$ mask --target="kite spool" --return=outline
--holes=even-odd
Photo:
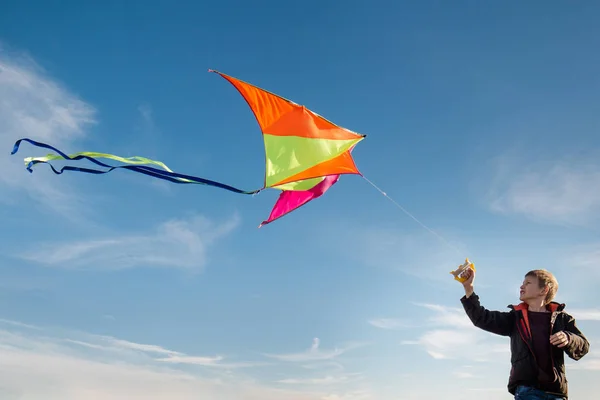
[[[469,261],[468,257],[463,264],[459,266],[456,270],[450,272],[454,277],[454,279],[462,283],[467,279],[464,275],[463,277],[464,272],[466,272],[469,268],[475,271],[475,267],[473,263]]]

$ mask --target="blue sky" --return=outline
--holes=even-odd
[[[518,287],[526,270],[541,267],[552,270],[560,281],[559,296],[592,342],[590,355],[567,367],[573,398],[589,398],[599,389],[600,343],[600,232],[600,157],[598,4],[547,2],[508,5],[497,2],[287,2],[182,2],[174,6],[164,2],[77,2],[5,1],[0,19],[0,141],[5,150],[0,159],[0,235],[0,392],[3,398],[48,399],[112,398],[178,399],[403,400],[510,398],[505,389],[509,368],[508,341],[474,329],[464,315],[459,300],[464,291],[447,273],[469,256],[477,265],[476,290],[487,307],[499,310],[517,301]],[[9,156],[15,140],[24,137],[44,141],[69,152],[94,151],[159,159],[177,171],[216,180],[249,190],[261,187],[264,173],[263,145],[257,123],[238,92],[207,69],[216,69],[283,95],[348,128],[369,135],[353,152],[360,171],[452,245],[446,246],[358,176],[346,176],[323,197],[267,227],[256,229],[276,201],[276,191],[249,197],[208,187],[175,185],[125,171],[98,176],[70,172],[57,177],[43,164],[29,175],[21,159],[47,152],[24,144],[17,156]]]

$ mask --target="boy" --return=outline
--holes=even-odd
[[[553,301],[558,288],[558,282],[550,272],[538,269],[528,272],[520,288],[520,304],[516,306],[509,305],[510,311],[505,312],[488,310],[480,305],[479,298],[474,292],[474,284],[475,272],[470,268],[462,275],[468,278],[463,283],[466,295],[460,298],[467,315],[476,327],[495,334],[510,337],[511,367],[508,383],[508,391],[519,400],[555,400],[568,398],[568,387],[565,373],[564,354],[575,360],[580,359],[589,352],[589,342],[576,326],[575,319],[563,310],[565,305]]]

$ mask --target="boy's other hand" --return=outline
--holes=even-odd
[[[569,339],[568,335],[564,332],[560,331],[551,336],[550,337],[550,343],[560,348],[564,347],[565,346],[569,343]]]

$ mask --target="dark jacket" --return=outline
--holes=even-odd
[[[478,296],[474,293],[468,298],[464,295],[461,300],[466,313],[475,326],[491,333],[510,337],[511,361],[511,368],[508,383],[508,391],[514,395],[517,385],[524,385],[538,387],[539,377],[542,373],[538,367],[533,351],[526,303],[507,307],[511,310],[505,312],[488,310],[481,305]],[[565,372],[564,357],[565,352],[572,360],[579,360],[589,352],[589,343],[585,336],[578,330],[574,317],[563,311],[566,305],[553,302],[547,306],[551,312],[551,335],[562,330],[569,336],[569,344],[561,349],[552,345],[552,357],[554,373],[553,393],[568,398],[568,385]]]

